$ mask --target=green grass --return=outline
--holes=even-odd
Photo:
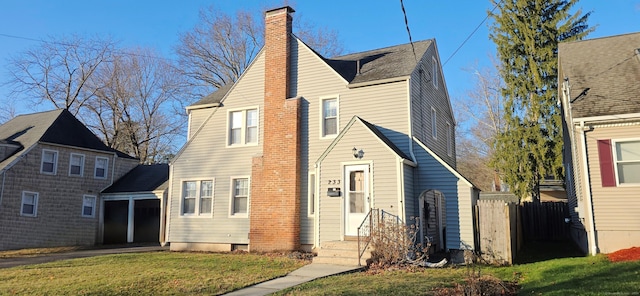
[[[224,293],[270,279],[282,276],[304,265],[303,261],[289,259],[283,256],[270,256],[250,254],[224,254],[168,252],[144,253],[111,255],[60,261],[43,264],[0,269],[0,295],[212,295]]]
[[[463,283],[465,277],[472,274],[493,275],[505,281],[516,281],[519,286],[518,295],[640,295],[640,261],[612,263],[603,255],[585,257],[571,247],[563,243],[530,243],[520,253],[515,265],[506,267],[479,266],[469,267],[451,267],[440,269],[420,269],[414,272],[399,271],[385,272],[377,274],[350,274],[321,279],[279,292],[277,295],[433,295],[442,288],[453,287],[457,283]]]

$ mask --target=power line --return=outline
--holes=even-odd
[[[466,43],[477,31],[486,21],[489,17],[491,15],[487,14],[483,20],[480,23],[471,33],[460,45],[447,59],[443,64],[443,68],[451,58],[457,54],[457,53]],[[494,7],[491,11],[492,14],[498,6],[502,3],[502,0],[500,0]]]
[[[400,0],[401,8],[404,16],[404,20],[410,43],[411,45],[414,56],[414,58],[416,61],[417,63],[417,57],[411,35],[409,27],[408,22],[406,11],[403,2],[403,0]]]
[[[93,50],[98,50],[95,48],[88,47],[84,46],[80,46],[76,44],[62,42],[56,41],[49,41],[41,39],[38,39],[27,37],[12,35],[10,34],[0,33],[0,36],[3,37],[30,41],[47,44],[66,46],[74,46],[80,48],[88,49]],[[175,60],[163,57],[158,57],[158,56],[138,54],[121,50],[113,50],[113,52],[124,55],[140,57],[156,59],[168,61],[175,62]]]

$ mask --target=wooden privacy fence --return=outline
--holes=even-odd
[[[564,202],[544,202],[538,203],[526,202],[521,205],[522,223],[525,240],[565,240],[569,238],[569,225],[564,219],[569,217],[568,205]]]
[[[508,265],[512,264],[518,250],[521,245],[522,237],[520,236],[518,215],[519,207],[513,203],[508,203],[498,200],[478,200],[476,207],[476,222],[477,236],[480,246],[480,256],[483,261],[491,264]]]

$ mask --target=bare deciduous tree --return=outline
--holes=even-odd
[[[9,72],[11,77],[8,83],[12,86],[11,97],[33,100],[35,105],[39,105],[45,102],[50,102],[57,108],[64,108],[76,114],[87,101],[91,99],[99,87],[87,88],[86,83],[102,64],[109,61],[116,43],[108,39],[92,38],[85,38],[77,36],[57,39],[51,38],[37,46],[9,59]]]
[[[89,83],[91,87],[96,89],[95,95],[96,99],[86,105],[85,120],[90,127],[99,134],[109,146],[139,158],[142,163],[152,163],[161,161],[176,149],[174,142],[183,123],[182,117],[172,116],[173,104],[176,103],[180,88],[180,76],[168,61],[157,58],[152,51],[145,49],[136,49],[115,54],[113,62],[105,65],[99,69]]]
[[[194,96],[202,95],[222,86],[236,81],[255,57],[263,45],[264,39],[264,27],[262,18],[257,17],[257,13],[249,11],[238,11],[233,17],[211,6],[200,11],[199,22],[192,30],[181,35],[179,44],[175,48],[179,61],[180,69],[190,80],[190,88]],[[342,47],[338,41],[336,32],[328,29],[319,29],[308,23],[302,22],[297,17],[293,24],[296,35],[323,55],[333,56],[342,52]]]
[[[490,158],[494,153],[494,142],[496,138],[504,129],[501,89],[503,84],[498,74],[497,68],[474,69],[470,70],[476,80],[474,88],[468,92],[467,97],[455,103],[458,118],[466,118],[459,125],[465,128],[460,128],[457,137],[457,166],[461,173],[469,178],[484,191],[491,191],[496,176],[495,172],[489,165]]]

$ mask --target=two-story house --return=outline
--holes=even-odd
[[[108,147],[67,110],[60,109],[51,111],[18,116],[0,126],[0,238],[0,250],[25,248],[82,245],[92,245],[100,241],[100,192],[138,164],[138,160]]]
[[[585,253],[610,253],[618,250],[640,245],[640,178],[640,32],[622,35],[559,44],[558,91],[563,113],[564,150],[563,157],[566,170],[566,186],[571,218],[571,235]]]
[[[172,250],[219,250],[248,249],[252,251],[290,250],[321,248],[324,242],[349,240],[357,235],[357,230],[371,209],[381,209],[398,216],[408,224],[415,217],[430,218],[429,229],[435,248],[451,250],[474,249],[477,243],[474,236],[473,209],[479,191],[455,170],[455,124],[435,40],[427,40],[331,58],[324,58],[291,33],[292,9],[285,7],[265,12],[265,46],[236,83],[221,88],[187,108],[189,116],[188,141],[170,164],[169,212],[167,239]],[[430,207],[424,206],[428,198],[438,201]],[[421,210],[435,212],[426,215]]]

